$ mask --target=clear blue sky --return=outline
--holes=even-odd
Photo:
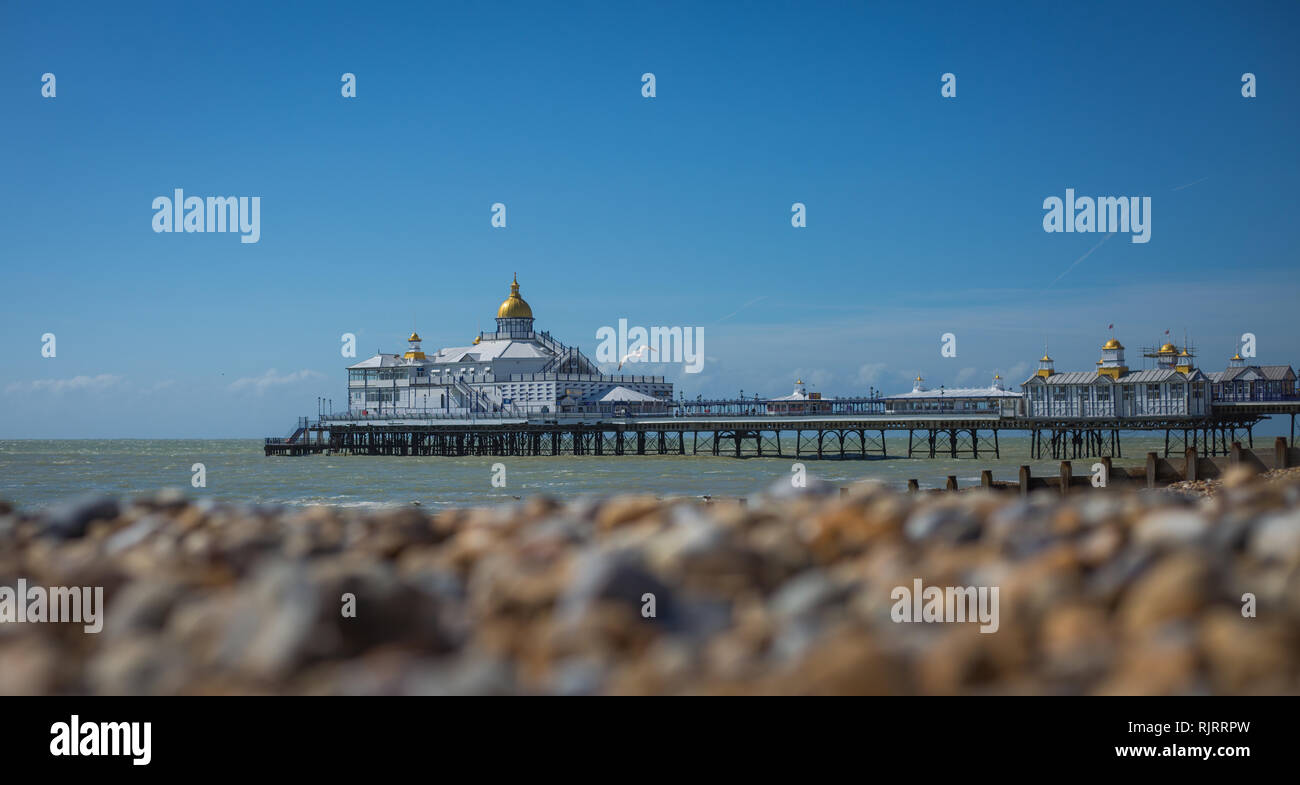
[[[994,370],[1020,382],[1049,341],[1060,370],[1092,368],[1110,322],[1129,349],[1189,332],[1207,369],[1221,369],[1243,331],[1258,335],[1260,362],[1300,363],[1296,257],[1300,10],[1295,3],[609,3],[13,4],[0,9],[0,437],[281,435],[323,395],[343,400],[342,332],[359,336],[359,355],[400,350],[414,319],[428,347],[465,344],[491,321],[515,271],[542,328],[593,353],[597,328],[614,324],[704,326],[707,363],[698,376],[659,366],[689,395],[787,394],[799,375],[830,396],[905,390],[918,371],[937,384],[985,384]],[[1152,240],[1143,246],[1115,234],[1073,268],[1105,235],[1044,233],[1042,200],[1070,187],[1080,195],[1151,196]],[[154,234],[152,200],[180,186],[190,195],[261,196],[261,242],[242,245],[234,234]],[[491,203],[507,204],[508,228],[489,226]],[[791,203],[807,204],[808,228],[790,227]],[[358,98],[340,96],[342,73],[357,74]],[[1257,75],[1258,98],[1241,97],[1241,73]],[[957,75],[957,98],[940,98],[942,73]],[[956,334],[958,357],[940,357],[940,335]],[[641,73],[656,74],[657,98],[641,98]],[[41,358],[41,334],[57,335],[57,358]],[[57,75],[57,98],[41,98],[42,73]]]

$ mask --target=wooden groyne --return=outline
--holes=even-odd
[[[994,480],[992,470],[982,470],[980,484],[961,488],[956,475],[948,475],[944,489],[927,489],[931,491],[953,491],[977,488],[1018,493],[1024,496],[1035,490],[1050,489],[1063,495],[1085,490],[1157,488],[1180,482],[1193,482],[1219,479],[1233,467],[1241,467],[1256,475],[1272,470],[1300,467],[1300,448],[1290,446],[1286,437],[1277,437],[1272,450],[1257,450],[1243,447],[1240,442],[1233,442],[1226,456],[1206,456],[1189,447],[1180,461],[1161,457],[1155,452],[1148,452],[1143,467],[1114,467],[1109,456],[1099,458],[1091,464],[1081,465],[1078,472],[1072,461],[1061,461],[1057,476],[1033,476],[1030,465],[1022,465],[1016,482]],[[908,479],[908,491],[915,493],[921,491],[918,479]]]

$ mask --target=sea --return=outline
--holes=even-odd
[[[269,505],[333,505],[345,507],[388,507],[418,504],[433,508],[509,504],[541,493],[562,499],[632,493],[669,497],[736,498],[790,485],[800,462],[809,484],[819,481],[841,486],[869,478],[903,489],[912,478],[923,488],[943,488],[949,475],[956,476],[960,488],[979,484],[981,470],[991,469],[995,480],[1017,481],[1019,466],[1026,463],[1036,475],[1058,475],[1059,460],[1029,461],[1029,437],[1001,437],[1001,456],[921,458],[883,457],[820,460],[807,458],[683,456],[404,457],[345,455],[267,457],[257,439],[183,440],[0,440],[0,499],[20,509],[39,508],[94,493],[126,499],[168,488],[181,488],[190,498]],[[1143,465],[1147,451],[1164,452],[1163,433],[1156,437],[1124,434],[1123,456],[1114,465]],[[906,436],[888,438],[888,452],[906,454]],[[1073,468],[1076,477],[1088,472],[1096,459],[1078,459]]]

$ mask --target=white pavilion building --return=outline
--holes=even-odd
[[[495,332],[481,332],[470,345],[444,348],[428,354],[421,349],[422,338],[414,331],[408,338],[408,349],[402,354],[379,354],[348,367],[348,415],[363,417],[515,415],[521,416],[587,412],[616,414],[613,410],[661,410],[672,402],[673,386],[661,376],[606,375],[577,348],[564,345],[545,332],[535,332],[532,308],[521,297],[517,277],[512,284],[509,297],[498,307]]]

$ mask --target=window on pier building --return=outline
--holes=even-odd
[[[1161,397],[1160,392],[1160,385],[1156,384],[1148,384],[1146,391],[1146,398],[1149,403],[1154,403],[1159,401]]]
[[[1096,398],[1099,403],[1109,402],[1110,398],[1110,390],[1106,387],[1098,387],[1096,390]]]

